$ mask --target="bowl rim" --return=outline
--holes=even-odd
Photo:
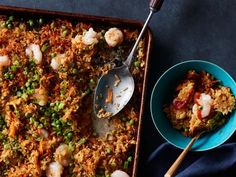
[[[155,119],[154,121],[153,108],[153,101],[154,93],[156,89],[157,85],[159,82],[164,76],[167,73],[174,68],[178,66],[183,64],[195,62],[200,63],[208,64],[213,66],[219,69],[224,72],[227,76],[232,82],[236,87],[236,83],[235,81],[228,72],[216,64],[213,63],[208,61],[196,59],[192,59],[194,60],[187,60],[177,63],[170,67],[164,72],[161,75],[157,80],[153,88],[151,93],[150,104],[150,109],[152,121],[156,129],[159,133],[167,142],[180,149],[184,149],[186,147],[182,147],[178,145],[177,145],[165,137],[161,131],[159,129],[157,125]],[[236,125],[234,129],[225,139],[226,140],[221,141],[213,146],[206,148],[202,148],[190,149],[190,151],[205,151],[213,149],[221,145],[227,141],[235,132],[236,130]],[[189,143],[190,142],[192,138],[188,137],[185,137],[189,139]],[[184,136],[182,134],[183,138]]]

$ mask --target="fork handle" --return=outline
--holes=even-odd
[[[192,138],[192,139],[184,150],[179,156],[169,169],[164,176],[165,177],[173,177],[174,174],[180,165],[186,155],[191,148],[194,143],[199,137],[199,135],[196,136]]]
[[[159,11],[161,7],[164,0],[151,0],[149,5],[150,9],[154,12]]]

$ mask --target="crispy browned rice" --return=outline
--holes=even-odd
[[[135,80],[136,88],[134,97],[124,110],[118,115],[111,119],[109,123],[114,124],[115,128],[107,134],[105,138],[97,135],[92,126],[92,109],[93,91],[96,85],[98,78],[112,66],[110,62],[116,58],[125,58],[138,35],[138,31],[121,28],[125,40],[116,47],[109,47],[104,40],[104,33],[111,27],[103,26],[97,26],[92,24],[59,19],[47,20],[43,22],[42,19],[27,19],[17,18],[1,15],[0,20],[0,63],[8,57],[10,63],[0,66],[0,146],[0,176],[22,177],[33,176],[45,176],[50,163],[55,161],[64,164],[63,177],[71,176],[92,177],[98,176],[107,177],[115,170],[119,169],[131,173],[137,130],[140,98],[141,93],[145,61],[144,60],[144,41],[140,42],[134,65],[131,69]],[[97,44],[86,45],[79,40],[90,27],[100,35]],[[26,50],[31,44],[39,46],[42,53],[42,62],[37,64],[34,57],[27,55]],[[57,61],[63,60],[56,71],[50,65],[53,59]],[[60,145],[67,148],[68,152],[61,151],[59,155],[55,153]],[[63,158],[69,156],[69,164],[62,162]]]

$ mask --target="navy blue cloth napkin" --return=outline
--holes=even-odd
[[[176,177],[236,177],[236,143],[232,142],[230,143],[224,144],[215,149],[202,152],[189,152],[183,161],[176,173]],[[148,172],[147,177],[163,177],[166,172],[182,151],[179,149],[173,146],[168,143],[164,143],[157,148],[150,156],[148,160],[147,169],[144,171]]]

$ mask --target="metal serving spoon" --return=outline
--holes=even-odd
[[[94,97],[94,109],[95,115],[99,118],[108,118],[115,115],[123,109],[125,105],[129,102],[133,94],[135,86],[133,77],[129,70],[129,68],[131,65],[135,51],[140,40],[153,14],[154,13],[160,10],[163,0],[151,0],[149,6],[150,12],[138,37],[127,59],[123,62],[121,66],[110,70],[100,78],[96,87]],[[110,101],[108,100],[110,96]]]

